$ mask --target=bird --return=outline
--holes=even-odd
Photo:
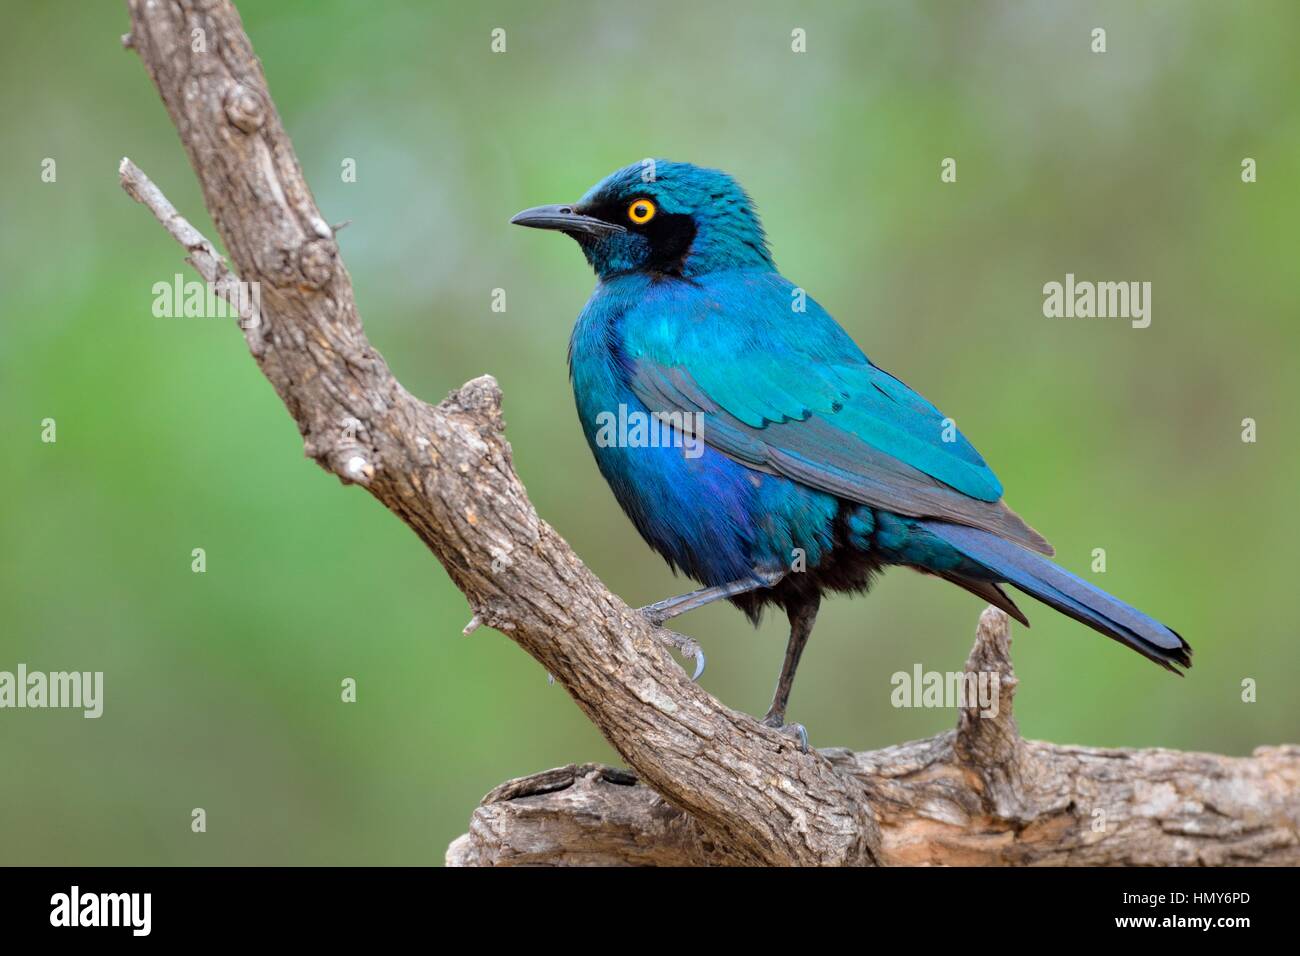
[[[827,311],[777,270],[754,202],[735,179],[724,171],[653,158],[616,170],[595,184],[575,203],[526,208],[509,222],[575,238],[597,282],[572,331],[567,358],[578,415],[597,467],[641,537],[669,563],[703,587],[639,609],[655,626],[713,601],[728,600],[757,624],[765,607],[780,608],[790,621],[787,647],[770,708],[760,723],[793,734],[807,752],[807,728],[785,722],[794,678],[824,595],[865,593],[879,572],[897,565],[946,580],[972,593],[1027,626],[1029,621],[1003,587],[1009,585],[1176,673],[1191,666],[1191,647],[1177,632],[1052,562],[1053,547],[1004,502],[1002,482],[951,420],[904,382],[875,365]]]

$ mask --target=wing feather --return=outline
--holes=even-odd
[[[624,341],[628,350],[630,386],[651,412],[702,415],[701,437],[708,445],[746,465],[854,501],[907,516],[936,518],[982,529],[1046,555],[1054,553],[1050,545],[1001,500],[1002,485],[978,453],[935,406],[894,377],[873,365],[826,312],[809,299],[804,314],[790,312],[791,284],[773,273],[741,273],[706,290],[694,286],[673,290],[673,307],[691,310],[694,320],[684,324],[639,322],[636,310],[625,317]]]

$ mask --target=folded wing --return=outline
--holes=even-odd
[[[952,422],[915,391],[874,365],[826,312],[775,273],[739,273],[708,285],[674,289],[655,305],[689,310],[693,322],[655,322],[654,308],[626,315],[623,339],[631,388],[652,413],[699,415],[700,437],[707,445],[755,469],[784,477],[842,498],[908,516],[936,518],[982,529],[1046,555],[1053,553],[1049,543],[1001,501],[1002,484]]]

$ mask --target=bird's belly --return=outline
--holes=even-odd
[[[788,480],[750,469],[709,447],[701,438],[655,420],[632,392],[613,387],[607,390],[577,390],[577,404],[583,427],[598,465],[619,502],[645,540],[672,564],[708,586],[746,577],[752,570],[818,566],[833,548],[838,499]]]

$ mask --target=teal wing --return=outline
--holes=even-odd
[[[699,414],[702,438],[708,445],[747,465],[844,498],[904,515],[941,519],[986,530],[1048,555],[1052,547],[1001,501],[1002,485],[971,444],[938,409],[899,380],[873,365],[832,317],[778,274],[748,272],[712,277],[709,285],[659,289],[623,320],[622,347],[632,389],[651,412]],[[684,310],[691,321],[679,321]]]

